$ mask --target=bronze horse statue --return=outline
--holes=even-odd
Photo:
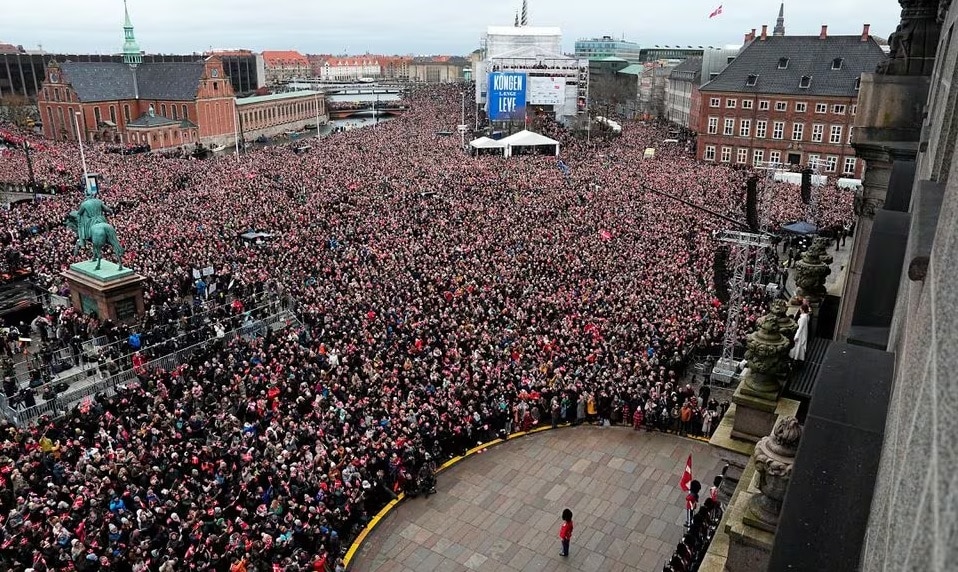
[[[124,250],[120,244],[113,226],[106,222],[100,221],[92,221],[89,226],[84,239],[80,229],[79,211],[71,211],[65,221],[65,225],[76,232],[78,237],[74,250],[74,256],[80,249],[86,245],[87,240],[92,244],[93,254],[93,259],[96,263],[96,270],[100,270],[102,259],[102,248],[106,243],[110,245],[116,258],[118,269],[123,269],[122,260]]]

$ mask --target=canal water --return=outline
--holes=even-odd
[[[346,119],[332,120],[321,130],[321,134],[324,135],[334,132],[336,128],[341,127],[348,129],[359,128],[377,124],[377,120],[373,115],[363,115],[361,116],[354,116]],[[399,101],[401,97],[397,94],[380,94],[376,95],[362,94],[358,94],[342,95],[339,94],[327,96],[327,103],[358,102],[364,102],[373,101],[388,102]],[[392,120],[393,116],[379,116],[378,121],[380,122]]]
[[[371,126],[377,124],[377,118],[371,114],[367,115],[359,115],[344,119],[330,120],[326,125],[320,126],[320,136],[324,137],[333,133],[342,128],[349,130]],[[354,102],[375,101],[377,96],[365,94],[352,94],[348,95],[331,95],[327,97],[327,102]],[[253,141],[248,143],[256,148],[273,145],[289,144],[291,139],[282,136],[271,138],[266,144]],[[397,94],[378,94],[379,102],[387,102],[398,101],[402,98]],[[316,135],[315,131],[305,131],[297,134],[295,139],[315,139]],[[216,154],[220,155],[227,155],[235,152],[235,146],[229,146]],[[378,116],[378,123],[392,120],[394,116]]]

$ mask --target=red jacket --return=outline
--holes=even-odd
[[[569,521],[564,521],[560,528],[559,535],[560,539],[565,540],[570,540],[572,535],[573,529],[573,524],[571,520]]]

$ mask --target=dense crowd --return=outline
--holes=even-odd
[[[724,408],[682,384],[682,371],[695,349],[709,347],[722,336],[722,308],[712,285],[713,235],[727,223],[650,191],[657,188],[742,220],[746,172],[694,161],[681,146],[661,146],[668,133],[663,126],[628,124],[619,138],[587,144],[546,123],[541,130],[561,140],[565,172],[552,157],[470,158],[459,150],[459,139],[438,135],[459,122],[459,88],[428,87],[410,93],[408,112],[397,120],[311,142],[307,154],[277,147],[205,161],[87,150],[87,162],[104,177],[103,200],[122,207],[111,218],[127,251],[125,260],[147,278],[146,297],[150,308],[176,308],[196,292],[191,269],[212,267],[221,280],[294,298],[302,326],[257,337],[224,338],[176,369],[145,374],[113,397],[88,400],[69,416],[20,430],[5,426],[0,447],[0,564],[5,570],[123,570],[335,570],[342,547],[420,468],[500,435],[548,422],[613,422],[708,435]],[[73,234],[58,223],[82,199],[78,193],[20,206],[0,214],[7,241],[51,292],[62,288],[58,272],[72,261]],[[37,175],[44,183],[68,185],[80,178],[80,164],[71,145],[48,143],[32,157]],[[761,212],[772,228],[804,216],[797,186],[769,185]],[[843,225],[851,215],[851,197],[829,186],[820,202],[822,226]],[[0,160],[0,180],[23,180],[26,164],[15,155]],[[237,237],[248,230],[274,233],[274,238],[255,244]],[[746,317],[763,314],[761,296],[747,298]],[[659,148],[653,159],[641,159],[645,147]],[[96,332],[97,322],[84,317],[84,328]]]

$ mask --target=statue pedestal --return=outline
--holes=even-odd
[[[73,264],[62,273],[70,288],[70,296],[73,307],[85,314],[94,314],[101,320],[109,320],[119,323],[132,321],[144,312],[143,289],[144,277],[127,268],[121,269],[112,261],[102,260],[100,270],[95,270],[95,262],[89,261]]]

